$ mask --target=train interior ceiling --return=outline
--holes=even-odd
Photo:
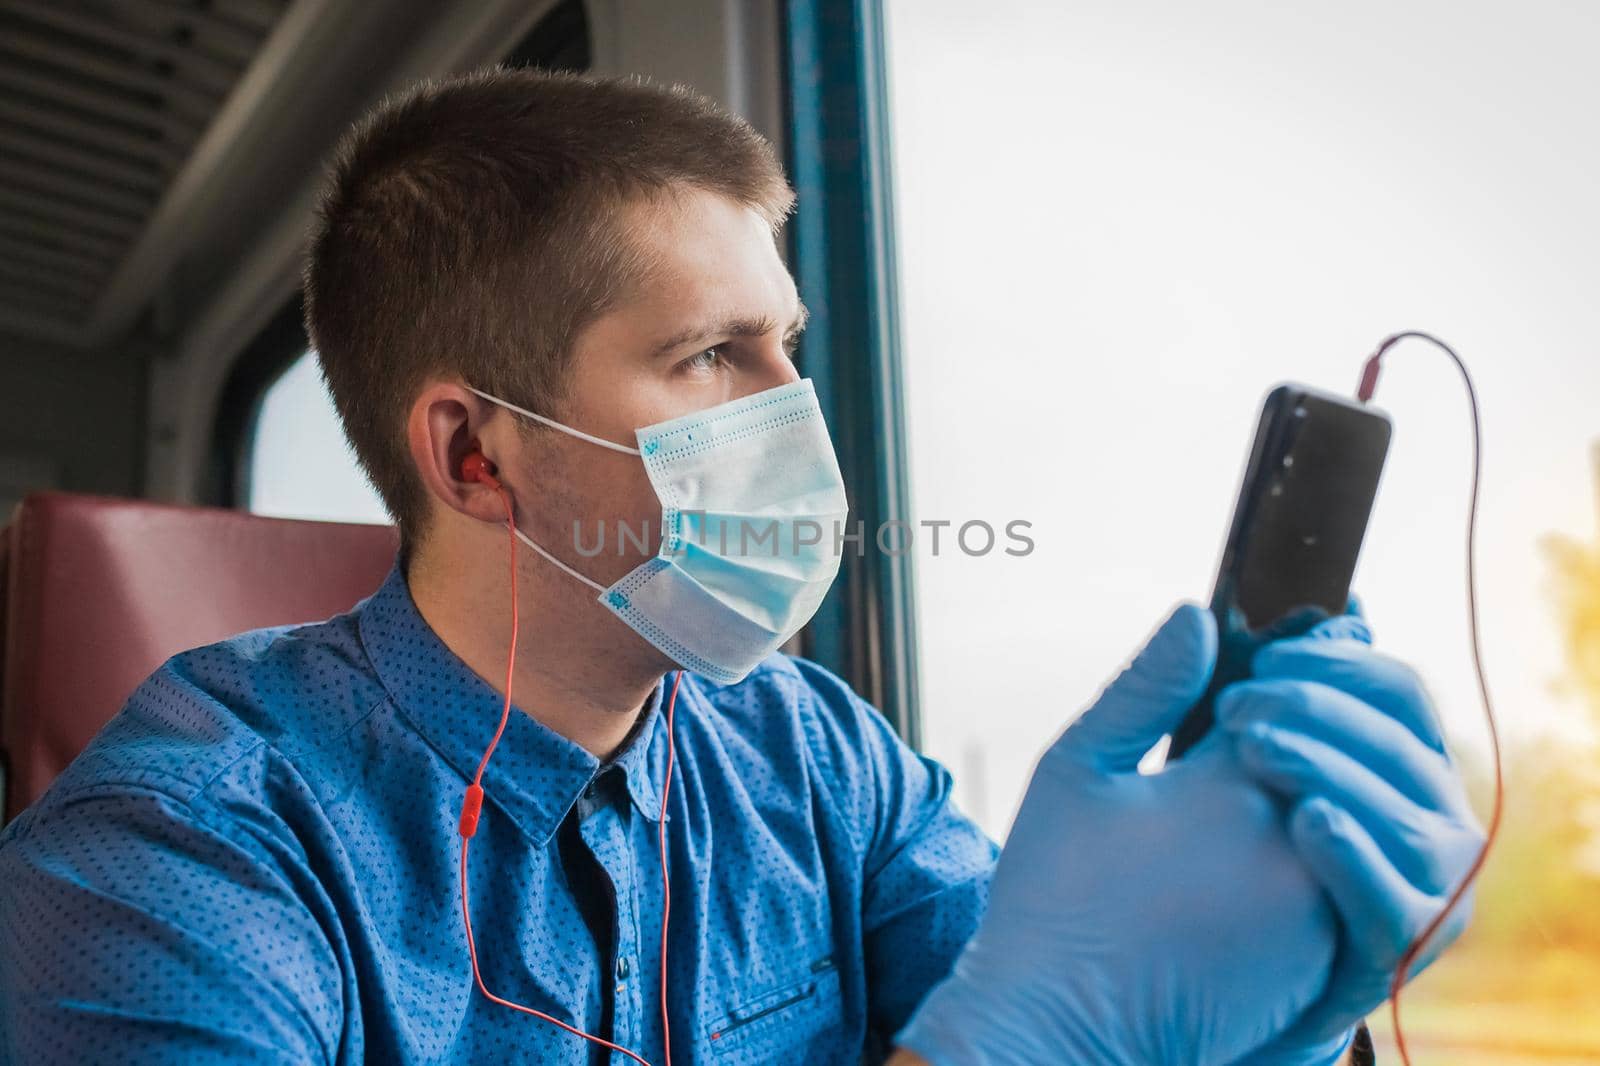
[[[54,489],[230,506],[240,502],[239,471],[262,387],[303,350],[296,303],[302,247],[325,158],[343,128],[385,94],[416,80],[499,63],[634,74],[691,85],[733,109],[782,144],[777,3],[705,0],[491,0],[446,4],[393,0],[9,0],[0,10],[0,443],[0,515],[31,490]]]

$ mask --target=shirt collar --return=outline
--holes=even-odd
[[[357,607],[359,633],[375,673],[405,720],[461,775],[469,783],[496,728],[504,697],[449,650],[418,612],[399,562],[379,590]],[[514,701],[506,729],[483,777],[486,802],[501,807],[539,847],[548,843],[570,808],[604,766],[596,756],[522,712]],[[661,816],[656,780],[665,774],[666,744],[659,722],[663,685],[658,683],[631,741],[611,762],[623,769],[629,796],[641,814],[653,821]]]

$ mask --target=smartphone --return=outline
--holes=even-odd
[[[1267,641],[1300,634],[1347,609],[1352,579],[1393,430],[1389,418],[1369,405],[1288,382],[1273,389],[1265,399],[1210,600],[1219,635],[1218,663],[1208,690],[1173,734],[1166,758],[1175,759],[1199,740],[1212,725],[1214,698],[1229,683],[1248,677],[1252,655]]]

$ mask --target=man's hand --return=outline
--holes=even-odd
[[[1172,1064],[1238,1062],[1288,1031],[1325,995],[1338,941],[1338,918],[1289,835],[1279,806],[1240,766],[1231,736],[1216,731],[1161,774],[1139,775],[1137,762],[1163,734],[1171,732],[1207,685],[1216,654],[1216,633],[1209,613],[1184,605],[1161,628],[1140,655],[1042,757],[997,867],[987,916],[946,981],[931,993],[896,1043],[938,1066],[974,1063]],[[1333,1063],[1359,1014],[1328,1013],[1329,1036],[1319,1024],[1296,1049],[1303,1063]]]
[[[1290,840],[1334,904],[1343,930],[1328,988],[1288,1032],[1248,1060],[1251,1064],[1298,1063],[1383,1002],[1402,954],[1439,911],[1475,859],[1484,839],[1443,743],[1439,726],[1420,681],[1408,667],[1373,652],[1364,622],[1346,615],[1323,623],[1304,638],[1275,642],[1256,653],[1251,680],[1229,686],[1216,702],[1217,721],[1234,742],[1244,769],[1288,804]],[[1461,933],[1470,913],[1469,895],[1430,942],[1412,971],[1413,977]]]

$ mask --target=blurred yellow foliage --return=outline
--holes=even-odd
[[[1600,750],[1568,740],[1541,739],[1508,745],[1505,755],[1506,805],[1501,833],[1477,887],[1474,921],[1460,942],[1414,985],[1401,1002],[1414,1066],[1496,1063],[1500,1066],[1600,1062]],[[1552,567],[1550,589],[1563,631],[1566,672],[1553,682],[1559,695],[1589,718],[1593,735],[1600,736],[1600,543],[1552,535],[1543,544]],[[1464,767],[1475,795],[1488,795],[1488,768],[1470,763]],[[1390,1049],[1387,1009],[1371,1021],[1381,1049]],[[1600,445],[1594,451],[1596,502],[1600,505]]]
[[[1575,695],[1586,707],[1593,723],[1600,728],[1600,537],[1588,545],[1574,538],[1551,536],[1545,541],[1545,550],[1552,560],[1554,594],[1563,630],[1568,671],[1560,686],[1564,693]],[[1597,507],[1600,507],[1600,442],[1594,448]]]

